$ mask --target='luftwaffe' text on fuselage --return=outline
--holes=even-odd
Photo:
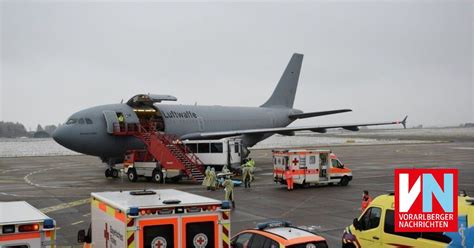
[[[181,112],[170,111],[168,112],[164,112],[163,115],[164,118],[198,118],[197,114],[193,112],[189,111]]]

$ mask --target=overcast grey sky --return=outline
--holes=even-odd
[[[117,3],[106,2],[54,1],[47,2],[1,1],[1,83],[0,120],[21,122],[32,129],[39,123],[44,124],[64,122],[69,115],[80,109],[96,105],[121,102],[138,93],[172,94],[183,104],[257,106],[263,103],[273,90],[292,53],[297,52],[305,54],[296,100],[294,106],[307,112],[351,107],[355,112],[300,121],[294,124],[360,122],[394,120],[409,114],[410,125],[451,125],[474,120],[473,98],[474,94],[473,80],[474,6],[473,1],[359,1],[337,2],[323,1],[311,2],[179,3],[145,2]]]

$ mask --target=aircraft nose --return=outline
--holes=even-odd
[[[52,136],[55,141],[61,145],[67,147],[67,137],[65,127],[61,126],[60,126],[53,132]]]

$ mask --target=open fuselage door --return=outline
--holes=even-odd
[[[104,116],[106,121],[107,133],[112,134],[114,133],[114,125],[116,125],[119,121],[117,115],[118,114],[114,111],[113,111],[105,110],[107,111],[103,111]]]
[[[133,108],[133,110],[138,118],[140,123],[152,122],[155,123],[157,131],[165,131],[165,125],[163,117],[160,111],[153,103],[159,103],[163,101],[177,101],[176,97],[169,95],[142,94],[140,94],[133,97],[127,101],[127,105]]]

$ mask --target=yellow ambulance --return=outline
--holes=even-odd
[[[458,232],[450,232],[446,233],[436,232],[394,232],[394,196],[392,192],[391,194],[383,195],[376,197],[360,216],[361,217],[353,219],[353,224],[345,228],[342,239],[342,248],[361,248],[396,247],[420,247],[439,248],[443,247],[454,248],[470,248],[474,247],[474,199],[464,195],[458,196],[458,213],[459,227]]]

